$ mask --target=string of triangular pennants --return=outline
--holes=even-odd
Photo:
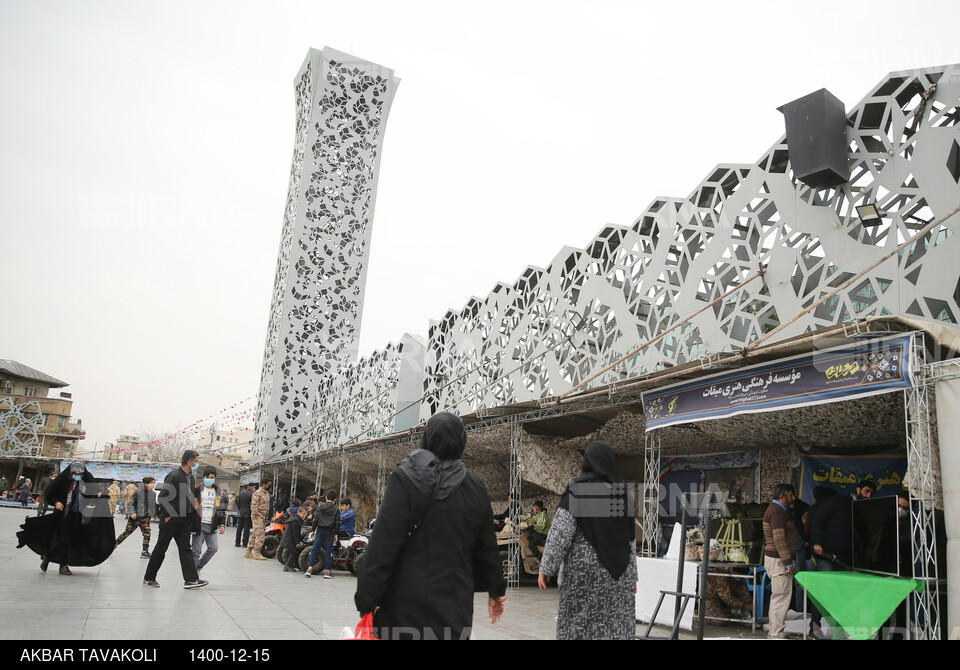
[[[208,428],[211,423],[232,423],[235,429],[242,422],[255,419],[257,414],[257,408],[256,403],[257,395],[253,395],[229,406],[223,408],[204,418],[195,421],[182,429],[149,442],[116,449],[114,451],[121,452],[144,449],[151,449],[171,441],[181,435],[186,436],[197,435]],[[233,434],[232,428],[229,434]]]

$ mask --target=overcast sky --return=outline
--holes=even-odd
[[[527,265],[547,266],[564,245],[584,247],[606,222],[629,226],[657,196],[685,197],[720,163],[753,163],[784,133],[778,106],[825,86],[851,108],[890,71],[960,62],[960,6],[948,0],[862,3],[814,2],[650,3],[630,2],[270,2],[68,2],[0,0],[0,275],[3,286],[0,357],[13,359],[69,382],[89,450],[146,426],[172,431],[209,417],[257,393],[294,138],[294,78],[309,48],[328,46],[393,69],[401,81],[386,127],[360,343],[364,355],[409,332],[426,336],[430,321],[518,277]]]

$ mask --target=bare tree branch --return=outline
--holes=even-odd
[[[179,463],[183,452],[189,449],[197,450],[198,444],[193,436],[184,434],[179,428],[175,431],[166,431],[158,430],[151,426],[141,426],[138,436],[148,444],[138,448],[141,460],[152,462],[166,462]]]

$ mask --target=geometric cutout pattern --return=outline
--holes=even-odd
[[[955,140],[952,145],[948,156],[947,167],[955,182],[960,182],[960,144]]]
[[[834,188],[814,189],[795,179],[783,136],[754,163],[717,165],[687,197],[657,197],[631,226],[606,225],[584,248],[564,247],[545,268],[528,266],[512,284],[498,283],[485,298],[474,298],[430,324],[421,362],[404,364],[410,337],[356,362],[305,356],[294,331],[267,343],[260,403],[279,393],[287,414],[258,417],[257,430],[282,434],[296,418],[298,431],[314,430],[308,454],[393,431],[388,418],[403,407],[396,391],[397,379],[422,379],[421,422],[444,408],[463,413],[557,395],[571,389],[712,302],[764,266],[766,275],[703,311],[590,384],[598,385],[696,360],[708,353],[740,350],[821,299],[932,222],[960,205],[960,187],[950,168],[952,147],[960,140],[960,66],[892,73],[846,115],[850,181]],[[904,314],[956,325],[960,312],[960,243],[954,232],[960,223],[954,216],[776,334],[777,341],[868,315]],[[279,366],[296,367],[298,376],[327,371],[307,387],[267,382],[272,351]],[[880,225],[863,227],[855,207],[874,203],[881,214]],[[301,443],[286,446],[257,439],[263,456],[300,451]],[[300,140],[300,122],[290,192],[300,189],[297,162],[300,149],[309,152],[313,140]],[[573,321],[581,323],[575,339],[538,357],[574,332]],[[281,246],[276,299],[286,247]],[[288,217],[300,211],[288,201]]]
[[[834,188],[816,190],[794,179],[784,136],[753,164],[718,165],[687,198],[657,198],[631,227],[607,226],[583,249],[565,247],[546,268],[528,267],[513,284],[498,284],[485,299],[473,298],[459,311],[452,310],[430,325],[421,419],[452,406],[457,413],[557,395],[577,385],[715,299],[765,265],[765,281],[756,280],[593,382],[597,385],[691,361],[704,353],[739,350],[811,305],[933,221],[960,205],[960,194],[951,154],[960,139],[960,67],[948,67],[891,74],[848,114],[847,139],[850,181]],[[867,315],[906,314],[957,324],[960,268],[956,216],[777,334],[778,340]],[[510,372],[572,332],[572,314],[584,318],[577,347],[563,346]],[[883,216],[879,226],[864,227],[855,207],[875,203]]]
[[[38,401],[34,401],[16,405],[11,398],[5,398],[0,401],[0,443],[3,455],[10,456],[39,456],[41,447],[37,430],[43,426],[43,415]]]
[[[295,454],[309,454],[334,448],[354,441],[392,432],[399,427],[394,414],[410,403],[400,390],[412,385],[418,392],[422,385],[424,344],[408,334],[402,338],[400,344],[391,344],[355,362],[340,366],[326,375],[316,389],[316,401],[308,415],[309,427],[296,438],[278,447],[275,453],[277,460]],[[419,402],[415,406],[416,415],[412,423],[419,421]]]
[[[255,463],[286,448],[287,444],[315,427],[311,423],[322,384],[330,385],[335,378],[327,374],[356,360],[380,158],[388,113],[399,81],[391,70],[325,47],[322,51],[310,50],[295,80],[296,110],[295,144],[262,369],[252,459]],[[377,355],[390,358],[389,348]]]

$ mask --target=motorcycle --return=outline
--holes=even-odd
[[[324,549],[319,550],[317,563],[313,568],[313,574],[318,574],[325,569],[335,569],[346,570],[352,574],[356,574],[356,563],[362,556],[368,544],[370,532],[349,534],[341,530],[334,540],[332,560],[332,565],[328,567]],[[311,532],[308,537],[307,545],[301,552],[298,560],[300,569],[305,572],[309,567],[309,557],[311,552],[315,534]]]
[[[261,548],[261,554],[268,559],[276,557],[284,529],[286,524],[280,522],[283,512],[277,512],[272,523],[267,526],[264,530],[265,535],[263,544]]]

